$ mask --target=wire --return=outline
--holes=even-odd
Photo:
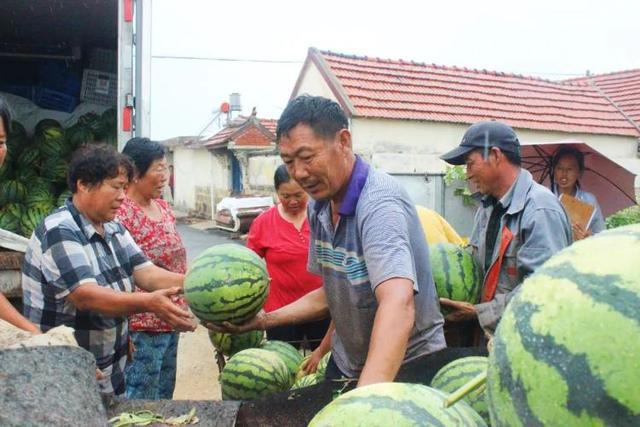
[[[159,59],[173,59],[196,60],[210,61],[233,62],[258,63],[288,64],[300,64],[305,61],[283,60],[253,59],[241,58],[206,57],[181,56],[163,55],[152,55],[152,58]]]

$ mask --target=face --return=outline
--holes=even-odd
[[[102,183],[94,187],[89,187],[81,183],[78,184],[78,191],[86,201],[85,205],[90,211],[84,213],[93,221],[101,223],[110,221],[115,218],[117,211],[124,200],[125,196],[125,190],[128,184],[126,173],[122,170],[117,177],[104,180]]]
[[[290,180],[289,182],[283,183],[278,187],[277,194],[284,210],[291,215],[295,215],[306,210],[306,208],[308,197],[300,185],[295,180]]]
[[[289,132],[289,136],[283,136],[279,143],[281,157],[287,168],[289,175],[313,198],[317,200],[333,199],[339,197],[346,189],[350,177],[353,154],[351,147],[351,135],[347,129],[340,130],[333,138],[328,140],[316,135],[312,128],[304,124],[299,124]]]
[[[163,159],[158,159],[152,162],[146,173],[141,177],[137,177],[132,184],[140,193],[151,199],[160,197],[168,179],[168,169],[166,159],[162,158]]]
[[[7,153],[7,147],[6,143],[7,139],[7,132],[4,126],[4,124],[2,120],[0,120],[0,168],[3,164]]]
[[[554,170],[554,179],[557,186],[560,191],[567,191],[572,192],[575,188],[577,181],[580,177],[581,173],[579,167],[577,159],[573,155],[568,155],[560,158],[557,163]]]
[[[492,148],[486,159],[484,159],[481,150],[473,150],[466,158],[466,169],[467,177],[471,187],[476,189],[481,193],[487,195],[492,195],[498,176],[498,170],[496,162],[496,153],[493,152],[494,148]]]

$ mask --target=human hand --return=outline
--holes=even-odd
[[[182,290],[179,286],[166,289],[158,290],[149,294],[150,298],[149,306],[150,311],[157,315],[160,319],[169,324],[177,331],[182,332],[195,330],[196,325],[191,314],[173,303],[171,296],[180,294]]]
[[[224,333],[238,334],[254,330],[266,330],[266,313],[261,309],[254,317],[239,325],[228,322],[224,322],[220,324],[207,321],[203,321],[202,325],[211,330]]]
[[[584,228],[581,224],[576,223],[572,223],[572,228],[574,240],[581,240],[585,238],[590,236],[592,234],[589,230]]]
[[[308,375],[316,372],[318,365],[324,354],[318,347],[317,349],[312,352],[307,359],[302,362],[301,369],[305,375]]]
[[[458,301],[454,301],[446,298],[440,298],[440,304],[449,308],[453,310],[452,312],[445,316],[445,321],[450,322],[458,322],[462,321],[471,320],[477,317],[476,309],[474,305],[467,302]]]

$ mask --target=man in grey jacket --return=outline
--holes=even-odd
[[[483,269],[484,279],[480,301],[476,305],[442,298],[440,303],[454,310],[445,319],[451,322],[468,321],[476,318],[483,329],[490,334],[494,332],[507,304],[523,280],[554,254],[571,243],[571,226],[565,211],[557,198],[546,188],[535,182],[529,172],[521,168],[520,143],[512,128],[495,120],[473,124],[466,132],[459,146],[440,158],[453,165],[466,165],[468,179],[483,195],[482,204],[476,214],[470,244],[474,256]]]

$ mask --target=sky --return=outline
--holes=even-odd
[[[286,105],[310,47],[341,53],[517,73],[559,80],[591,73],[602,73],[640,68],[640,2],[633,0],[539,0],[533,1],[501,0],[432,2],[403,0],[371,1],[328,0],[309,2],[301,0],[222,2],[211,0],[153,0],[151,38],[151,138],[159,139],[200,134],[232,92],[240,93],[244,114],[249,114],[255,106],[259,117],[277,119]],[[217,120],[209,130],[215,130]]]

